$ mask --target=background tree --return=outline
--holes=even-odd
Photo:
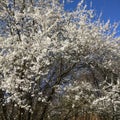
[[[57,0],[40,0],[36,1],[32,0],[10,0],[0,1],[0,20],[5,24],[1,30],[0,45],[0,105],[1,103],[0,112],[0,120],[54,120],[59,119],[61,120],[76,119],[85,114],[88,115],[94,114],[99,117],[103,116],[107,119],[111,120],[119,115],[120,111],[120,56],[119,37],[115,38],[116,30],[116,24],[112,26],[109,21],[107,23],[101,22],[100,18],[95,18],[93,10],[87,10],[82,1],[78,4],[76,11],[68,12],[64,11],[63,5]]]

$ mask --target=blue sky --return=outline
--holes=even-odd
[[[96,14],[99,15],[102,11],[102,15],[101,19],[105,21],[109,20],[108,19],[112,22],[110,23],[119,22],[120,22],[120,0],[84,0],[86,5],[88,6],[88,10],[91,2],[92,2],[92,9],[94,9]],[[73,2],[71,3],[66,3],[65,8],[65,10],[71,10],[75,9],[78,3],[79,2],[82,0],[73,0]],[[120,30],[120,26],[118,29],[118,33]],[[120,36],[120,33],[119,34]]]

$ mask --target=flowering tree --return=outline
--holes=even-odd
[[[9,1],[5,0],[0,2],[0,7],[1,21],[4,21],[4,25],[0,39],[0,105],[1,103],[0,112],[0,119],[3,120],[44,120],[42,119],[51,120],[60,119],[67,120],[71,118],[80,116],[83,112],[83,111],[88,112],[102,113],[99,115],[103,115],[104,111],[108,110],[107,114],[112,113],[109,119],[111,119],[120,113],[120,67],[120,55],[119,38],[115,38],[116,29],[116,25],[110,25],[109,21],[106,23],[100,21],[100,19],[93,20],[94,16],[93,10],[87,10],[85,6],[82,5],[83,1],[79,3],[76,10],[72,12],[65,12],[61,3],[57,0],[40,0],[36,1],[32,0],[13,0]]]

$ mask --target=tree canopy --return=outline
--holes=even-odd
[[[111,25],[109,20],[105,23],[95,16],[93,10],[87,10],[85,5],[83,5],[83,1],[80,2],[75,10],[71,12],[64,11],[64,4],[57,0],[4,0],[0,2],[0,21],[4,24],[0,30],[0,77],[0,120],[57,120],[55,119],[63,120],[79,119],[79,117],[87,113],[90,114],[94,113],[102,119],[102,117],[111,120],[118,117],[120,113],[120,37],[115,37],[117,24]]]

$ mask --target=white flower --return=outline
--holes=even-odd
[[[75,106],[75,104],[72,104],[72,108],[76,107]]]
[[[43,99],[40,97],[39,96],[38,101],[41,101]]]
[[[76,101],[80,99],[80,96],[76,95],[75,94],[75,99]]]

